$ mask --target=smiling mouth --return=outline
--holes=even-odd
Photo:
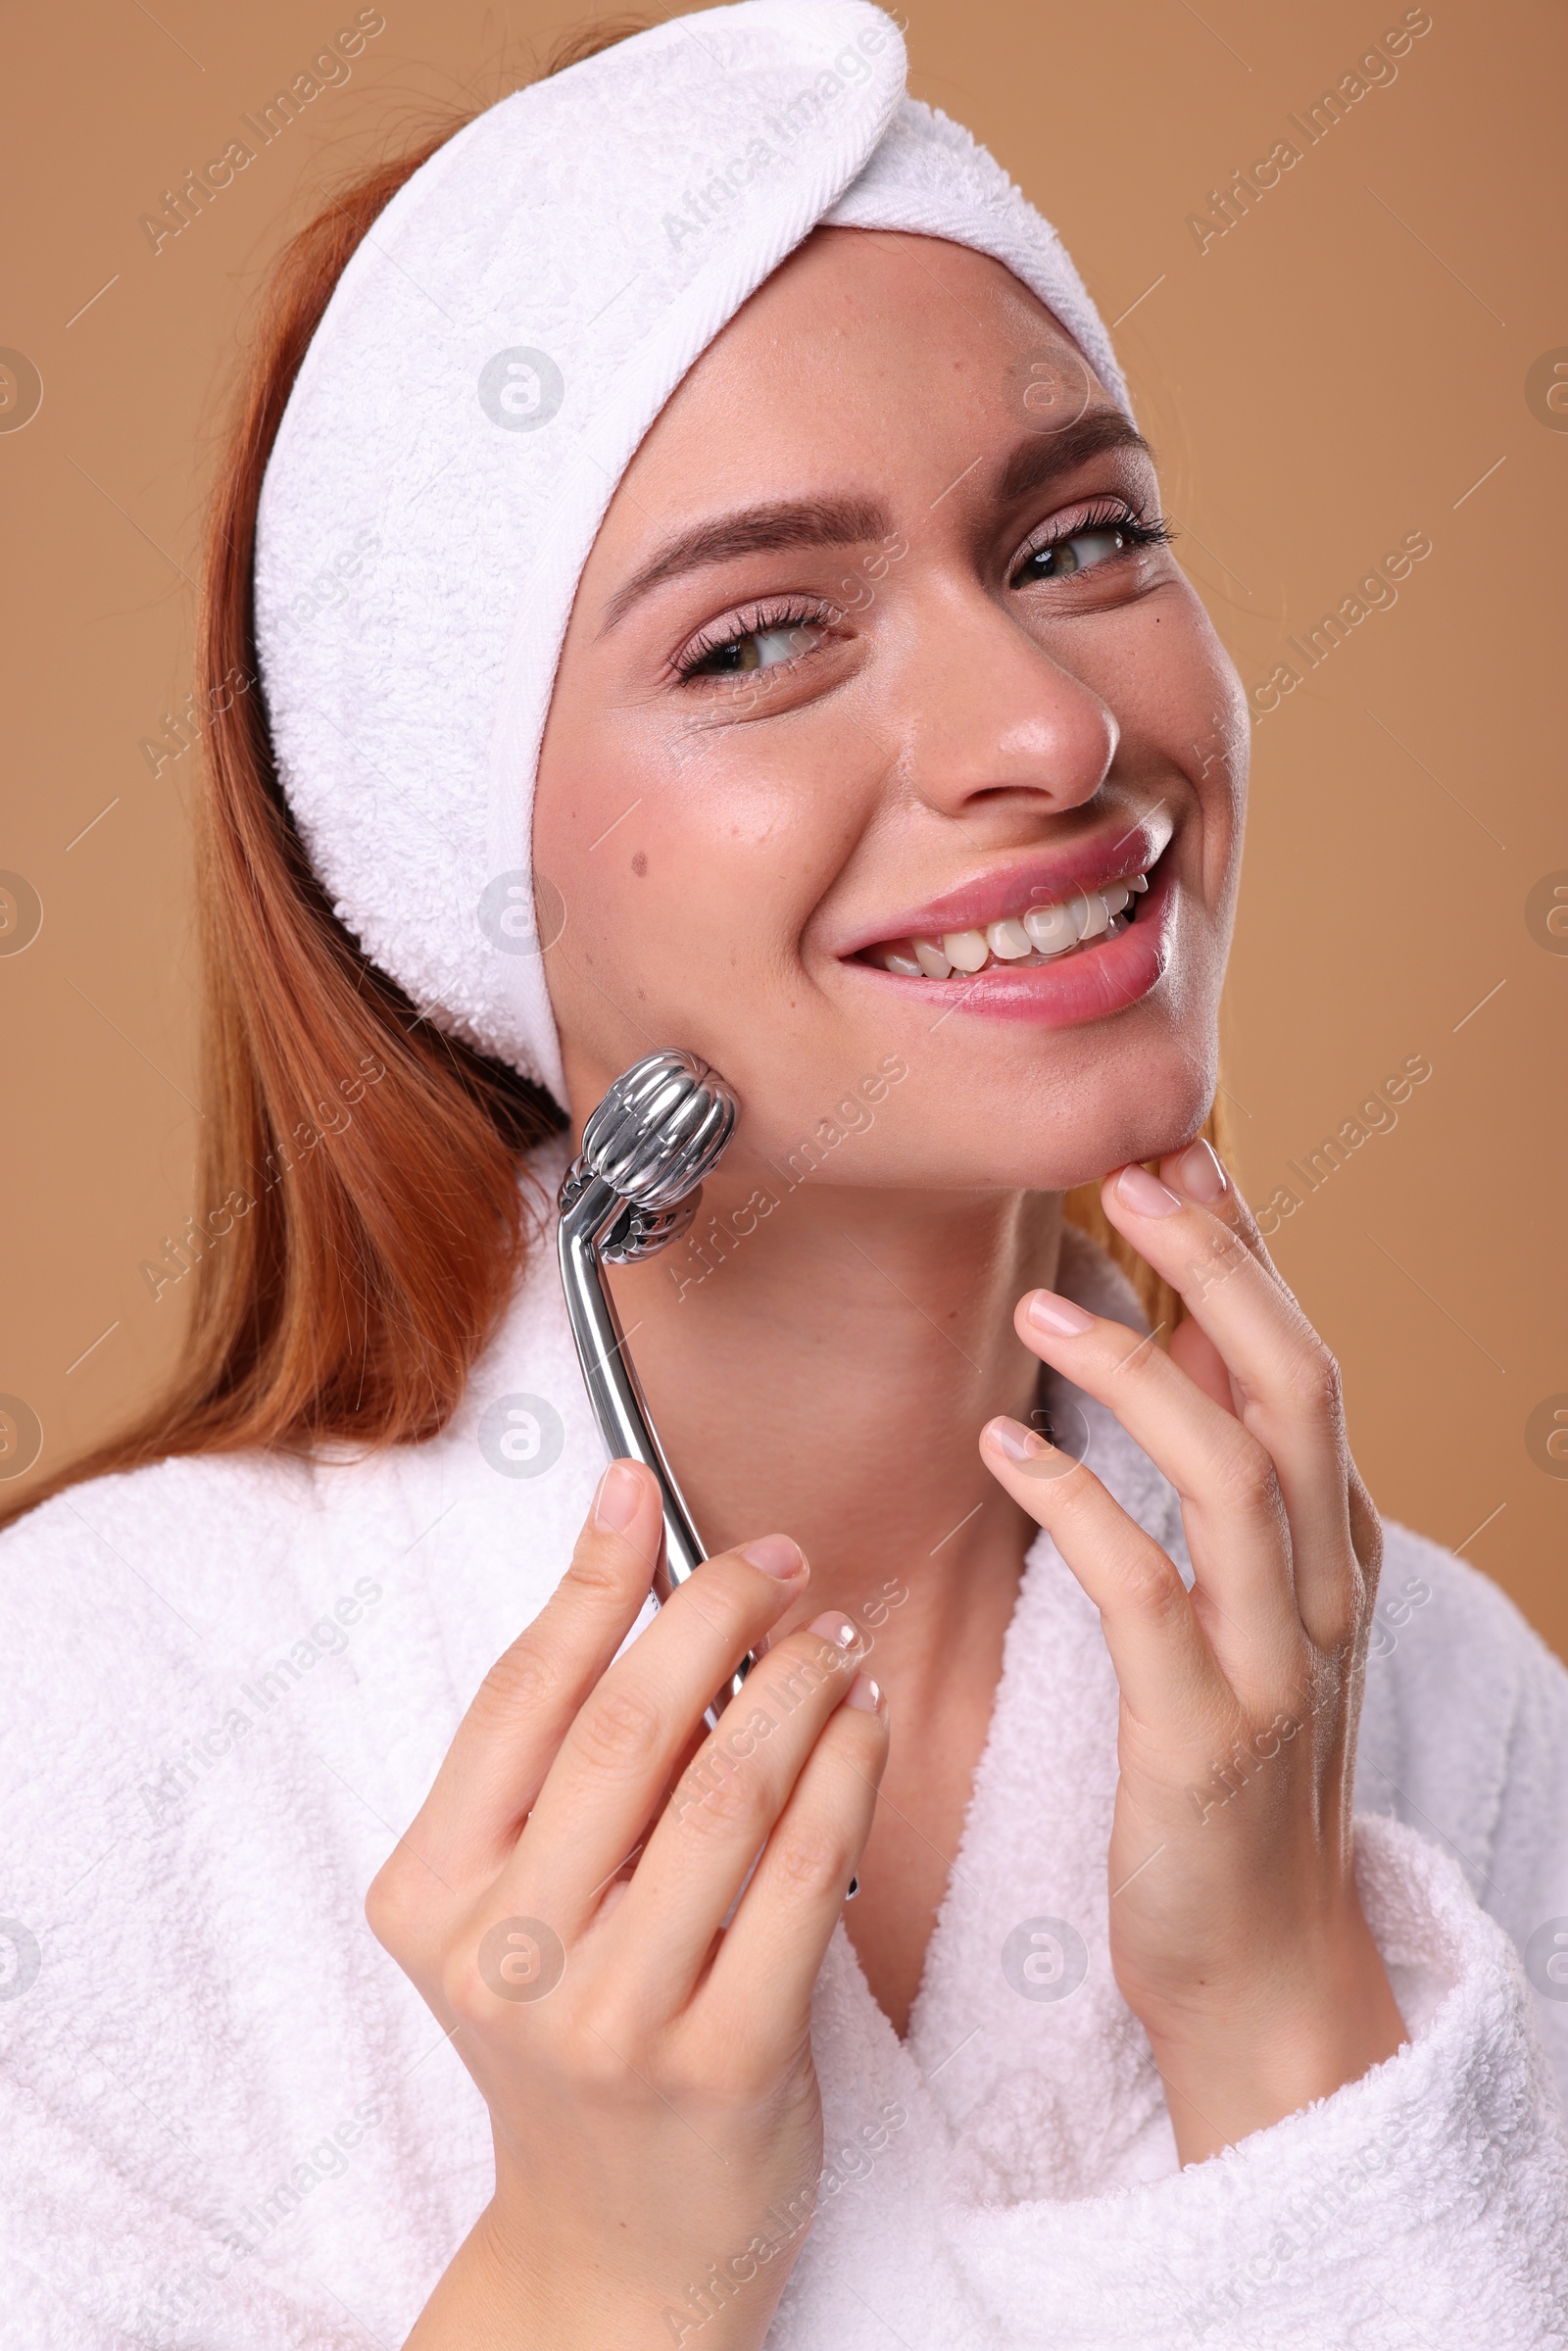
[[[1135,920],[1140,897],[1150,888],[1147,869],[1095,890],[1078,891],[1062,903],[1027,906],[983,927],[880,941],[862,950],[855,958],[902,977],[938,981],[997,970],[1023,971],[1091,952],[1123,933]]]

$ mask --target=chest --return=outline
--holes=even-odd
[[[991,1717],[993,1690],[987,1689],[928,1719],[905,1726],[905,1737],[890,1755],[868,1842],[858,1870],[859,1890],[844,1911],[845,1926],[874,1998],[902,2040],[922,1980],[928,1947],[957,1858],[971,1794]]]

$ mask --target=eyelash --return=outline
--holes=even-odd
[[[673,663],[674,674],[681,683],[690,683],[700,672],[703,661],[727,646],[743,642],[749,637],[809,623],[829,625],[841,616],[839,608],[807,600],[791,599],[745,608],[699,634]],[[776,664],[775,669],[793,666],[793,662]],[[718,678],[722,673],[709,673]]]
[[[746,608],[700,633],[671,665],[677,682],[691,685],[702,673],[702,664],[715,653],[752,636],[808,624],[828,626],[843,616],[838,608],[806,600],[788,599]],[[1115,527],[1133,549],[1167,544],[1173,535],[1164,520],[1151,520],[1119,499],[1103,499],[1091,505],[1064,527],[1058,524],[1048,535],[1023,549],[1010,569],[1009,584],[1024,564],[1050,550],[1090,532]],[[776,664],[772,672],[795,666],[793,662]]]
[[[1132,549],[1169,544],[1173,534],[1163,519],[1147,519],[1141,510],[1130,507],[1122,499],[1098,500],[1063,523],[1054,523],[1043,537],[1024,547],[1011,567],[1009,585],[1024,565],[1043,554],[1089,533],[1115,528]]]

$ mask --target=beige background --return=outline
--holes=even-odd
[[[1526,380],[1568,341],[1559,181],[1565,20],[1555,6],[1433,0],[1430,31],[1313,146],[1292,125],[1405,11],[1378,0],[908,0],[914,91],[968,122],[1057,222],[1117,336],[1193,573],[1250,687],[1268,675],[1405,533],[1425,533],[1433,552],[1262,723],[1226,1043],[1242,1179],[1261,1204],[1406,1058],[1424,1056],[1433,1074],[1279,1229],[1277,1255],[1345,1364],[1354,1444],[1383,1508],[1459,1549],[1506,1587],[1558,1648],[1568,1651],[1568,1472],[1526,1428],[1568,1395],[1562,1013],[1568,959],[1530,893],[1568,865],[1559,585],[1568,424]],[[531,0],[503,11],[451,0],[392,0],[346,86],[325,91],[201,217],[155,254],[138,223],[357,12],[289,0],[251,13],[162,1],[13,17],[5,108],[13,248],[0,337],[41,372],[43,405],[24,429],[0,432],[8,695],[0,859],[42,898],[43,928],[24,953],[1,955],[7,1204],[0,1230],[0,1384],[42,1417],[45,1470],[114,1423],[157,1381],[180,1343],[179,1292],[154,1302],[136,1270],[195,1205],[188,828],[195,752],[153,772],[142,749],[188,689],[198,524],[241,328],[265,264],[326,180],[412,138],[438,107],[496,95],[579,16]],[[1234,226],[1200,246],[1188,216],[1284,137],[1305,152]]]

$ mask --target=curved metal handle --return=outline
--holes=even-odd
[[[663,1516],[663,1559],[653,1588],[661,1601],[708,1556],[651,1419],[598,1253],[629,1211],[626,1202],[606,1180],[582,1169],[579,1161],[562,1187],[558,1249],[567,1314],[589,1396],[611,1457],[629,1457],[644,1463],[659,1481]],[[720,1696],[725,1700],[739,1693],[756,1655],[748,1654]],[[704,1721],[710,1730],[717,1728],[717,1704],[706,1708]]]

